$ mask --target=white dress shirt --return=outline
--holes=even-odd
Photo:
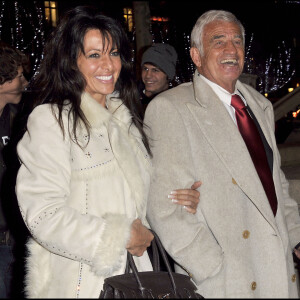
[[[235,90],[233,94],[230,93],[220,86],[213,82],[208,79],[202,75],[199,76],[213,89],[213,90],[224,105],[229,114],[236,125],[237,125],[235,113],[235,110],[233,106],[231,106],[231,99],[232,95],[236,94],[239,95],[245,104],[246,105],[247,105],[245,100],[242,94],[235,88]]]

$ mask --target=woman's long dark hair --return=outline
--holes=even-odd
[[[115,20],[107,16],[98,13],[94,7],[78,6],[68,11],[55,30],[46,44],[44,51],[44,58],[38,71],[38,73],[32,81],[30,87],[33,93],[35,101],[35,105],[46,103],[56,104],[59,110],[58,121],[64,134],[64,128],[62,118],[62,112],[67,99],[70,101],[71,107],[69,114],[69,121],[73,119],[72,133],[77,143],[77,127],[81,119],[89,132],[90,126],[80,107],[81,101],[81,95],[85,88],[86,82],[77,65],[77,58],[80,52],[84,52],[84,48],[83,43],[86,32],[91,29],[99,29],[103,37],[103,42],[107,42],[111,36],[113,46],[119,50],[122,64],[120,75],[116,83],[115,90],[119,92],[119,96],[132,115],[132,121],[142,135],[143,142],[149,154],[151,155],[148,139],[143,129],[142,115],[142,111],[131,60],[131,48],[126,34],[119,23]]]

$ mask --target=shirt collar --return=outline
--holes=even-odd
[[[217,84],[211,81],[204,76],[200,74],[200,76],[212,89],[216,94],[220,100],[224,103],[229,106],[231,106],[231,99],[232,95],[237,94],[241,97],[245,104],[246,104],[245,100],[241,93],[239,91],[235,85],[235,89],[233,94],[230,93],[226,90]]]

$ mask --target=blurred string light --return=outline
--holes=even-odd
[[[281,41],[275,52],[270,54],[265,59],[258,54],[254,54],[253,44],[255,40],[252,32],[248,41],[246,41],[245,52],[245,60],[244,73],[258,76],[257,77],[257,90],[263,94],[268,94],[277,91],[290,82],[296,71],[295,67],[292,62],[293,59],[292,50],[286,46],[285,42]],[[154,30],[152,25],[151,32],[154,43],[163,42],[170,43],[175,47],[178,53],[178,57],[177,72],[175,80],[177,84],[192,80],[195,67],[190,57],[190,36],[184,32],[179,37],[175,29],[167,31],[162,27]]]
[[[245,64],[244,68],[248,73],[252,74],[254,70],[253,69],[253,62],[254,58],[250,56],[252,47],[254,34],[252,33],[250,37],[250,38],[249,42],[245,46]]]
[[[277,48],[278,52],[274,55],[274,59],[271,54],[270,58],[266,60],[265,70],[268,70],[265,79],[261,75],[261,81],[263,88],[264,92],[273,92],[280,89],[284,86],[291,80],[295,73],[295,69],[291,63],[291,49],[286,47],[285,43],[283,40]],[[264,83],[263,85],[263,81],[265,81]]]
[[[186,34],[185,32],[181,33],[177,32],[175,24],[172,24],[168,18],[163,22],[150,22],[150,31],[152,38],[152,43],[168,43],[175,47],[178,54],[177,69],[176,75],[174,81],[170,84],[178,84],[192,80],[195,67],[190,57],[189,50],[190,52],[190,35]],[[133,64],[135,64],[136,54],[135,44],[136,36],[136,29],[134,25],[132,32],[127,32],[132,46],[132,56],[131,60]]]
[[[2,22],[4,15],[4,7],[5,1],[3,1],[1,2],[0,13],[0,39],[1,41],[2,27]]]
[[[185,69],[184,73],[182,70],[179,74],[178,79],[182,82],[187,81],[191,81],[193,76],[193,74],[195,71],[195,66],[191,59],[190,58],[190,46],[191,42],[190,39],[190,35],[189,35],[184,32],[183,35],[183,51],[185,59],[179,61],[179,65],[181,70]],[[181,74],[181,78],[179,77]]]
[[[32,75],[34,76],[38,69],[43,56],[43,50],[45,42],[44,17],[42,8],[40,5],[41,1],[34,1],[29,3],[24,1],[6,1],[2,0],[0,8],[0,39],[8,43],[17,48],[30,57],[32,70]]]
[[[33,1],[29,5],[27,1],[8,1],[2,0],[0,8],[0,39],[5,41],[11,44],[30,56],[32,63],[33,76],[38,70],[40,63],[43,58],[43,49],[45,42],[45,23],[41,1]],[[258,76],[257,85],[258,92],[265,94],[279,90],[289,82],[295,73],[295,69],[292,63],[292,56],[291,49],[286,46],[284,41],[278,46],[275,53],[271,53],[267,58],[263,59],[253,54],[253,47],[254,35],[252,34],[245,48],[245,63],[244,72]],[[184,82],[191,81],[195,70],[195,67],[190,57],[190,35],[184,32],[177,33],[175,24],[171,24],[170,20],[167,19],[162,22],[152,21],[150,30],[153,43],[169,43],[175,47],[178,53],[178,58],[177,71],[175,80],[177,84]],[[135,27],[131,35],[132,44],[135,45]],[[135,48],[132,52],[132,62],[135,63]],[[286,1],[286,3],[300,4],[300,1]],[[9,32],[9,39],[7,33],[7,32]]]
[[[269,54],[269,56],[263,60],[262,59],[258,60],[251,51],[252,47],[253,39],[253,35],[252,35],[246,48],[245,53],[245,63],[244,72],[249,74],[253,74],[258,77],[257,82],[257,90],[263,94],[267,94],[271,92],[275,92],[285,86],[289,82],[290,82],[296,71],[295,67],[292,62],[292,49],[286,46],[285,41],[281,41],[280,45],[276,48],[276,52]]]
[[[260,93],[268,95],[269,93],[277,91],[290,82],[296,71],[292,62],[293,57],[291,48],[287,47],[284,41],[281,41],[275,52],[270,54],[265,59],[258,54],[254,54],[253,44],[255,40],[253,32],[248,41],[246,39],[245,54],[245,60],[244,73],[258,76],[257,77],[257,89]],[[190,35],[184,32],[178,34],[174,25],[172,26],[175,28],[168,29],[165,23],[156,22],[151,24],[150,31],[152,35],[152,43],[169,43],[174,46],[178,53],[177,71],[176,74],[175,81],[178,85],[183,82],[187,82],[192,80],[195,69],[195,67],[190,57]]]
[[[190,57],[190,35],[185,32],[178,33],[176,28],[176,24],[165,22],[152,22],[150,28],[150,32],[152,35],[152,43],[168,43],[172,45],[176,50],[178,54],[177,67],[176,75],[174,81],[177,85],[184,82],[188,82],[192,80],[195,67]]]

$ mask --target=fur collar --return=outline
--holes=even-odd
[[[146,207],[151,169],[151,163],[150,158],[143,144],[140,133],[136,127],[132,123],[132,117],[128,109],[119,97],[118,93],[114,93],[107,96],[106,100],[107,110],[89,95],[86,91],[82,96],[82,100],[81,107],[92,128],[98,128],[104,125],[107,129],[108,135],[110,143],[119,166],[126,175],[126,179],[132,191],[138,214],[142,219],[146,214]]]
[[[82,95],[81,108],[86,117],[90,123],[91,127],[97,128],[101,127],[104,123],[108,122],[112,117],[120,121],[128,126],[131,124],[132,118],[128,109],[123,103],[121,99],[119,98],[119,94],[116,92],[106,96],[106,103],[107,109],[106,109],[86,92],[85,91]]]

